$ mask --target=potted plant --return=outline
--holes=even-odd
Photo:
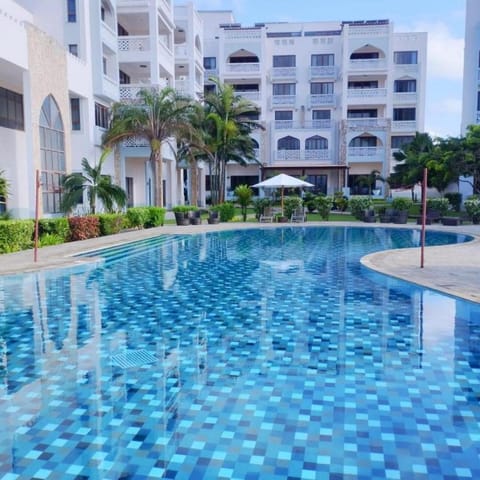
[[[480,224],[480,196],[473,195],[467,199],[464,203],[465,209],[467,213],[473,224]]]
[[[174,213],[177,226],[178,225],[189,225],[190,223],[189,213],[192,209],[193,210],[197,208],[189,205],[179,205],[174,207],[173,206],[172,210]]]
[[[400,224],[406,224],[408,219],[408,213],[410,208],[412,204],[412,200],[408,198],[402,197],[397,197],[392,200],[392,205],[391,203],[392,208],[395,212],[392,219],[393,223]]]

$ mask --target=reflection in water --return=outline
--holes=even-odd
[[[480,307],[369,272],[358,264],[361,255],[380,248],[410,246],[415,240],[407,230],[286,228],[202,235],[159,242],[151,249],[137,246],[134,255],[107,257],[104,263],[65,272],[45,272],[0,280],[0,418],[5,422],[0,434],[0,473],[23,474],[41,469],[96,478],[159,477],[167,470],[189,476],[225,468],[231,477],[242,478],[249,472],[269,472],[269,464],[282,469],[279,478],[301,475],[294,462],[278,467],[279,458],[300,449],[303,459],[321,473],[325,465],[317,460],[321,452],[335,466],[365,464],[369,474],[387,466],[405,477],[413,476],[412,465],[427,465],[422,445],[433,442],[437,452],[447,450],[452,438],[461,445],[445,459],[442,474],[452,475],[458,465],[469,465],[472,453],[478,458],[480,413],[476,408],[480,391],[474,369],[479,367]],[[403,457],[408,443],[410,461],[404,465],[390,459]],[[389,451],[370,466],[370,452]],[[441,438],[431,438],[429,432],[446,432]],[[259,463],[251,463],[253,444]]]

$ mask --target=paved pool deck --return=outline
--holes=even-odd
[[[474,236],[474,240],[463,244],[433,247],[426,247],[424,253],[424,268],[420,268],[420,248],[389,250],[367,255],[362,260],[362,264],[376,271],[449,294],[480,303],[480,225],[469,225],[449,227],[439,225],[427,226],[428,230],[445,231],[467,234]],[[38,250],[37,262],[34,262],[34,254],[32,250],[0,255],[0,275],[30,272],[42,269],[57,268],[80,264],[92,260],[72,257],[79,253],[161,235],[176,234],[196,234],[214,231],[259,228],[275,228],[281,226],[277,224],[261,224],[254,222],[245,223],[222,223],[217,225],[179,226],[171,225],[150,229],[125,232],[115,235],[42,248]],[[406,228],[419,229],[420,227],[413,224],[403,225],[342,222],[309,222],[301,224],[283,224],[289,227],[322,226],[347,226],[375,228]]]

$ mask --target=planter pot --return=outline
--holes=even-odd
[[[398,224],[406,224],[408,219],[408,212],[406,211],[398,211],[393,218],[393,223]]]
[[[288,218],[283,216],[281,217],[277,217],[276,221],[278,222],[276,223],[286,223],[288,222]]]
[[[174,212],[176,223],[179,226],[183,226],[188,225],[190,224],[190,220],[188,216],[188,213],[184,212]]]

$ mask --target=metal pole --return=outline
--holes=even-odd
[[[40,181],[40,170],[36,169],[35,192],[35,219],[34,242],[34,262],[37,262],[38,254],[38,244],[39,222],[39,193],[41,184]]]
[[[425,236],[426,215],[427,195],[427,184],[428,172],[427,168],[424,168],[423,176],[422,189],[422,217],[421,240],[421,255],[420,268],[424,268],[424,258]]]

